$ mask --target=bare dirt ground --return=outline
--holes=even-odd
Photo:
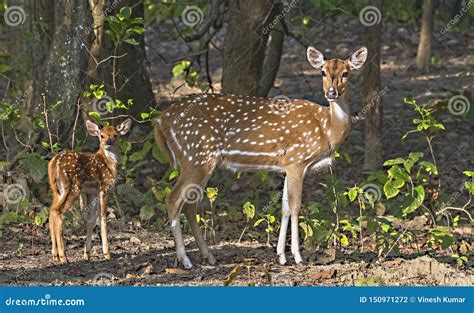
[[[399,257],[391,257],[381,260],[368,247],[364,252],[321,250],[311,256],[304,252],[309,262],[303,266],[280,266],[275,261],[275,247],[269,247],[260,242],[246,240],[237,244],[242,223],[217,232],[217,243],[210,247],[219,264],[215,266],[199,265],[199,254],[186,228],[186,241],[189,254],[195,266],[191,271],[175,269],[173,242],[167,227],[141,227],[138,222],[111,220],[110,225],[112,261],[102,261],[99,238],[95,236],[92,262],[82,261],[83,230],[75,231],[67,229],[65,233],[69,263],[64,265],[53,265],[50,260],[49,234],[45,231],[35,234],[20,227],[7,226],[0,247],[0,285],[222,285],[231,271],[239,264],[248,264],[250,269],[244,269],[231,284],[236,285],[362,285],[474,285],[474,270],[472,261],[464,268],[458,268],[450,258],[427,252],[427,247],[405,249]],[[415,57],[417,37],[407,25],[389,24],[384,32],[382,50],[382,88],[388,87],[384,98],[384,130],[382,138],[386,155],[385,159],[406,155],[409,151],[424,151],[428,156],[428,148],[423,140],[414,137],[404,144],[400,143],[401,135],[409,128],[413,114],[401,100],[410,94],[421,103],[430,101],[434,105],[446,105],[447,100],[454,94],[472,90],[474,86],[472,71],[474,62],[472,34],[449,34],[434,41],[434,52],[441,59],[429,75],[418,74],[408,69]],[[451,195],[461,188],[463,179],[460,172],[474,168],[474,148],[472,137],[474,126],[472,120],[450,114],[444,107],[439,117],[448,130],[435,140],[434,147],[446,192]],[[305,48],[288,36],[285,41],[284,53],[275,87],[271,92],[270,97],[279,94],[322,101],[320,74],[310,68],[305,59]],[[151,65],[149,69],[157,97],[165,104],[181,96],[199,90],[186,87],[174,90],[183,83],[182,79],[170,77],[172,62],[165,62],[158,54],[170,61],[187,54],[186,46],[179,40],[170,38],[153,28],[147,36],[148,50]],[[345,57],[362,43],[362,29],[356,22],[334,20],[315,27],[314,33],[308,34],[308,40],[321,50],[330,49],[329,55]],[[350,135],[342,150],[351,156],[352,164],[338,160],[335,174],[349,182],[359,181],[362,176],[363,140],[363,122],[356,122]],[[211,52],[211,71],[216,91],[220,89],[219,81],[222,74],[220,52],[213,48]],[[351,93],[354,113],[361,111],[360,74],[351,79]],[[310,175],[305,182],[304,203],[316,196],[321,175]],[[473,248],[472,226],[465,225],[464,240]],[[226,201],[239,201],[238,195]],[[223,35],[216,43],[221,48]]]
[[[0,285],[185,285],[190,286],[213,285],[222,286],[232,270],[240,264],[249,265],[249,270],[245,267],[231,285],[275,285],[298,286],[325,285],[335,286],[380,285],[406,286],[419,285],[434,285],[465,286],[474,284],[474,268],[460,269],[448,263],[446,258],[435,257],[426,252],[405,254],[401,257],[388,258],[384,261],[379,261],[374,253],[368,252],[364,254],[320,251],[318,257],[303,266],[295,266],[289,257],[289,265],[281,266],[276,261],[275,248],[256,242],[245,241],[239,244],[236,240],[222,240],[210,247],[218,262],[216,266],[199,265],[200,257],[196,247],[189,236],[186,241],[189,254],[195,266],[192,270],[186,271],[175,267],[173,241],[166,231],[158,231],[136,227],[116,221],[112,223],[111,240],[112,261],[102,260],[100,240],[95,236],[92,261],[83,261],[82,256],[84,237],[66,236],[69,263],[64,265],[53,265],[50,259],[50,245],[48,236],[26,236],[19,230],[11,229],[0,251]],[[28,248],[18,250],[19,242]]]

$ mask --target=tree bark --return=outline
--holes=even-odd
[[[266,97],[268,93],[273,86],[276,77],[278,72],[283,49],[284,37],[283,21],[279,20],[276,25],[274,29],[272,30],[268,39],[267,49],[263,65],[262,74],[257,92],[257,96],[262,97]],[[279,11],[281,12],[281,7]]]
[[[423,4],[422,13],[422,19],[421,26],[419,43],[417,53],[416,61],[416,65],[417,69],[423,72],[428,72],[430,67],[431,59],[432,42],[433,20],[434,11],[436,0],[425,0]]]
[[[53,136],[57,138],[59,142],[65,142],[68,138],[75,118],[77,101],[83,90],[83,86],[89,56],[84,46],[89,46],[92,39],[92,34],[86,32],[86,27],[92,23],[90,10],[87,1],[79,0],[57,0],[42,2],[51,5],[54,13],[50,17],[54,17],[54,22],[46,22],[54,28],[51,30],[52,38],[49,52],[42,67],[39,82],[35,87],[33,103],[37,114],[43,109],[43,94],[47,105],[56,107],[48,113],[49,128]]]
[[[268,26],[274,19],[275,10],[273,10],[272,1],[268,0],[262,0],[258,1],[250,0],[234,0],[229,2],[229,18],[227,34],[224,41],[224,56],[222,82],[222,89],[223,93],[229,93],[247,95],[258,95],[259,87],[262,76],[265,51],[269,33],[272,29]]]
[[[365,143],[364,170],[373,171],[380,169],[383,163],[383,151],[380,137],[382,126],[382,96],[380,78],[380,53],[381,35],[382,21],[372,26],[367,27],[367,36],[366,45],[368,49],[368,56],[367,61],[364,67],[363,76],[363,102],[366,113],[365,126]],[[371,0],[370,5],[377,7],[381,13],[383,4],[382,0]]]

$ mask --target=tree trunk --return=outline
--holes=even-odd
[[[141,112],[146,111],[151,107],[155,107],[156,103],[155,98],[146,68],[146,57],[144,35],[141,35],[134,38],[140,43],[136,46],[125,43],[120,46],[116,52],[112,41],[107,36],[103,36],[101,44],[101,60],[105,59],[116,53],[117,57],[125,54],[125,57],[117,58],[115,64],[116,78],[115,89],[112,82],[113,58],[101,65],[99,72],[101,80],[105,83],[108,94],[113,98],[117,98],[126,103],[128,99],[133,99],[134,103],[130,110],[132,115],[138,118]],[[119,2],[117,0],[113,2],[120,4],[114,7],[113,14],[119,13],[120,9],[127,6],[132,8],[132,17],[140,17],[144,18],[144,12],[143,1],[139,0],[128,0]]]
[[[262,74],[260,81],[259,87],[257,92],[257,96],[266,97],[271,88],[273,87],[275,79],[279,69],[281,57],[283,49],[284,37],[283,21],[279,20],[274,28],[271,32],[268,41],[266,54],[263,65]],[[281,3],[280,7],[278,12],[281,12]]]
[[[56,0],[43,2],[52,6],[54,14],[49,16],[54,18],[54,23],[46,22],[53,27],[51,34],[53,35],[48,55],[41,69],[39,83],[36,87],[33,103],[37,112],[43,110],[43,93],[47,105],[56,107],[48,113],[49,129],[57,141],[65,143],[68,138],[75,118],[77,101],[82,93],[89,55],[82,45],[89,46],[92,39],[92,34],[85,31],[87,27],[92,22],[90,10],[87,1],[79,0]]]
[[[363,79],[363,102],[366,113],[365,126],[365,143],[364,170],[373,171],[380,169],[383,163],[383,152],[380,138],[382,123],[382,99],[383,93],[380,87],[380,55],[381,33],[382,23],[380,22],[372,26],[367,27],[367,36],[366,45],[368,49],[368,60],[364,66]],[[382,13],[382,0],[372,0],[369,4],[377,7]]]
[[[416,63],[417,69],[423,72],[427,72],[429,69],[431,61],[432,35],[433,27],[433,19],[434,11],[436,0],[425,0],[423,4],[422,13],[422,19],[421,26],[419,43],[417,52]]]
[[[259,87],[262,76],[263,66],[268,35],[271,30],[269,24],[273,22],[275,11],[272,6],[272,1],[268,0],[262,0],[258,1],[250,0],[234,0],[229,2],[229,20],[227,34],[224,41],[224,56],[222,82],[222,89],[223,93],[229,93],[247,95],[258,95]]]

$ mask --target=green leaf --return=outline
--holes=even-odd
[[[150,140],[148,140],[144,142],[142,149],[132,154],[129,159],[132,161],[136,161],[144,159],[144,158],[149,151],[151,150],[152,146],[152,141]]]
[[[7,72],[11,71],[12,67],[10,65],[6,64],[0,64],[0,72],[1,74],[5,74]]]
[[[386,182],[383,188],[386,198],[389,199],[395,197],[399,192],[399,190],[394,183],[393,180],[390,180]]]
[[[303,230],[305,234],[304,240],[306,240],[308,238],[313,236],[313,231],[311,227],[311,226],[304,222],[300,222],[299,225]]]
[[[415,198],[412,203],[402,210],[403,214],[403,216],[405,216],[413,212],[422,205],[423,202],[425,198],[425,191],[422,185],[414,187],[414,190],[417,194]]]
[[[243,206],[243,211],[245,215],[246,215],[249,220],[254,218],[255,216],[255,207],[252,203],[248,202],[246,202]]]
[[[341,234],[341,236],[340,241],[342,246],[347,246],[349,245],[349,241],[346,235],[345,234]]]
[[[130,38],[123,41],[131,45],[138,46],[139,44],[139,42],[132,38]]]
[[[172,180],[179,175],[179,172],[176,170],[172,170],[170,173],[168,178],[170,182]]]
[[[150,114],[146,112],[142,112],[140,115],[143,121],[144,120],[145,120],[149,118]]]
[[[394,159],[388,160],[383,163],[383,166],[390,166],[395,165],[402,164],[406,161],[402,158],[398,158]]]
[[[94,118],[97,121],[101,120],[100,119],[100,114],[98,112],[92,111],[88,113],[90,117]]]
[[[356,198],[359,193],[359,188],[357,187],[352,187],[354,188],[350,188],[348,192],[348,196],[350,201],[353,202]]]
[[[254,227],[256,227],[261,224],[264,220],[265,219],[261,218],[259,219],[254,223]]]
[[[122,7],[119,12],[121,16],[125,18],[126,19],[130,18],[132,11],[132,9],[131,8],[126,6],[127,7]]]

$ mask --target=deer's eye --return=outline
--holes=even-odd
[[[321,72],[322,77],[326,77],[326,72],[324,71]]]
[[[342,77],[347,78],[348,76],[348,72],[343,72],[342,75]]]

